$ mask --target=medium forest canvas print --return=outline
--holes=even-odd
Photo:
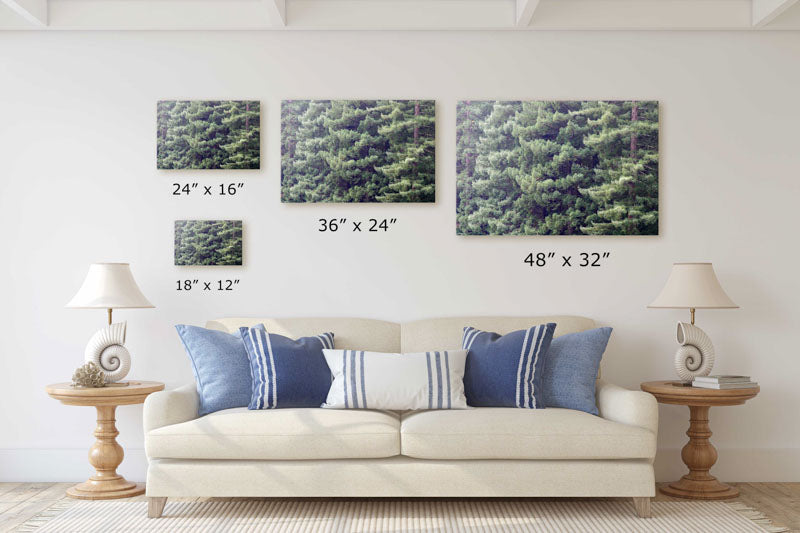
[[[281,197],[283,202],[435,202],[435,102],[430,100],[288,100],[281,103]]]
[[[242,243],[242,220],[180,220],[175,222],[174,244],[175,266],[238,266],[242,265],[243,248]]]
[[[174,100],[157,102],[157,169],[260,169],[260,101],[249,101]]]
[[[457,235],[658,235],[659,108],[657,101],[460,101],[457,106]]]

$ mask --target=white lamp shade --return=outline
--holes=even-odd
[[[128,263],[96,263],[91,265],[82,286],[66,307],[71,308],[99,308],[110,309],[133,308],[150,308],[154,307],[141,292],[133,277]]]
[[[659,295],[648,307],[653,308],[687,308],[705,309],[739,308],[725,292],[718,281],[711,263],[675,263],[666,284]]]

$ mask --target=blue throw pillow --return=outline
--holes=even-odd
[[[543,385],[545,406],[579,410],[595,415],[599,415],[595,395],[595,384],[601,360],[612,332],[612,327],[604,327],[565,335],[553,339],[546,356],[543,372]]]
[[[251,378],[249,360],[239,332],[234,334],[187,325],[177,325],[176,329],[191,361],[200,402],[198,415],[202,416],[220,410],[247,406],[250,400]]]
[[[314,337],[305,337],[295,340],[280,335],[267,333],[264,324],[249,328],[241,327],[240,332],[249,357],[252,380],[252,388],[248,409],[292,408],[301,407],[319,407],[325,402],[332,380],[332,375],[325,360],[322,349],[334,349],[334,333],[327,333]]]
[[[545,408],[541,380],[544,358],[552,339],[556,324],[549,323],[524,330],[515,331],[503,336],[494,333],[484,332],[471,327],[464,327],[462,347],[468,351],[464,379],[465,393],[469,405],[479,407],[496,407]]]

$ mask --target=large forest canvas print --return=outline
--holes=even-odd
[[[172,100],[157,102],[157,169],[260,169],[260,101],[249,101]]]
[[[657,235],[659,202],[659,107],[657,101],[460,101],[457,106],[457,235]]]
[[[175,221],[174,244],[175,266],[242,266],[243,247],[242,242],[242,220],[181,220]]]
[[[283,202],[435,202],[435,102],[430,100],[288,100],[281,103],[281,197]]]

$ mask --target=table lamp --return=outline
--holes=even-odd
[[[711,263],[674,263],[670,276],[661,292],[647,308],[677,308],[690,310],[690,323],[677,322],[677,341],[680,346],[675,356],[675,367],[679,377],[686,384],[690,384],[694,377],[709,375],[714,365],[714,349],[710,339],[704,331],[695,325],[695,309],[729,309],[738,307],[725,292],[718,281]]]
[[[128,263],[96,263],[90,265],[86,278],[77,293],[66,306],[68,308],[107,309],[108,326],[100,330],[92,336],[85,350],[85,362],[93,362],[104,371],[106,384],[121,381],[129,372],[131,359],[128,351],[124,346],[126,335],[127,322],[112,324],[112,309],[149,308],[154,307],[141,292],[133,277]]]

